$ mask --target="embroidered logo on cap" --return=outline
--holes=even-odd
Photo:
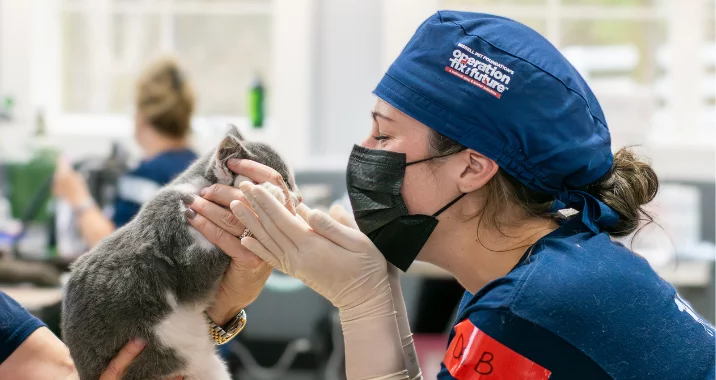
[[[510,89],[506,86],[509,84],[514,71],[485,55],[475,51],[464,44],[460,43],[453,52],[449,60],[450,65],[445,67],[445,71],[462,79],[500,99],[503,93]]]
[[[530,380],[542,380],[549,379],[551,372],[502,344],[481,331],[468,320],[464,320],[455,326],[455,335],[450,344],[443,361],[450,374],[457,380],[511,380],[515,379]]]

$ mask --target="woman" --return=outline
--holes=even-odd
[[[252,234],[239,243],[274,267],[301,280],[338,307],[343,328],[348,379],[421,379],[396,272],[407,269],[416,258],[437,265],[453,274],[466,290],[438,379],[714,379],[714,332],[643,259],[609,238],[633,233],[647,216],[641,206],[654,198],[659,184],[653,170],[626,149],[612,155],[609,132],[600,106],[586,83],[558,51],[536,32],[512,20],[484,14],[442,11],[425,21],[378,85],[371,134],[350,156],[346,178],[356,224],[337,208],[329,216],[300,204],[295,216],[260,186],[242,183],[239,191],[215,185],[196,198],[186,216],[208,238],[219,234],[225,252],[239,254],[238,239],[245,226]],[[258,182],[276,175],[252,162],[232,162],[236,171]],[[212,312],[218,316],[244,306],[229,294],[219,299]],[[230,206],[240,224],[219,207],[206,200]],[[251,177],[261,170],[261,178]]]
[[[118,180],[118,192],[112,219],[107,218],[93,201],[86,183],[80,174],[74,171],[65,160],[59,160],[54,182],[54,192],[56,196],[70,203],[77,215],[79,227],[83,237],[91,248],[117,228],[121,227],[134,217],[144,202],[150,199],[156,191],[184,170],[196,159],[196,155],[189,147],[190,123],[195,100],[192,87],[186,80],[175,61],[168,59],[161,59],[150,65],[138,80],[136,97],[135,138],[142,149],[144,158],[136,168]]]

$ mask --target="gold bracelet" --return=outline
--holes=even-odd
[[[225,344],[234,338],[245,327],[247,320],[245,311],[243,309],[223,327],[219,326],[213,322],[206,312],[204,312],[205,319],[209,327],[209,331],[210,339],[217,345],[221,345]]]

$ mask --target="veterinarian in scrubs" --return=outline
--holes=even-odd
[[[189,147],[190,122],[195,102],[193,89],[174,60],[160,59],[149,66],[138,80],[136,102],[135,137],[143,152],[144,158],[137,167],[118,180],[118,192],[112,219],[107,218],[93,201],[85,181],[65,160],[59,160],[54,182],[54,194],[70,203],[78,217],[79,226],[83,237],[90,247],[128,222],[137,214],[142,204],[152,198],[159,189],[188,167],[198,157]]]
[[[445,351],[439,379],[714,379],[714,331],[645,260],[609,238],[634,233],[640,221],[647,218],[641,207],[654,198],[659,184],[653,169],[625,148],[613,154],[606,119],[595,96],[580,75],[548,41],[526,26],[505,18],[484,14],[444,11],[427,18],[377,86],[372,130],[362,144],[353,148],[347,168],[347,184],[354,215],[334,207],[330,216],[300,204],[295,215],[259,186],[243,183],[238,190],[214,185],[195,201],[188,221],[234,257],[246,257],[246,248],[274,267],[303,281],[338,307],[345,341],[347,378],[351,379],[421,379],[397,274],[419,258],[451,272],[466,290]],[[233,294],[222,295],[211,313],[220,321],[247,304],[238,286]],[[258,182],[279,178],[270,169],[239,160],[232,168]],[[238,222],[207,201],[230,206]],[[575,209],[578,213],[568,218],[558,210]],[[245,225],[253,235],[237,240]],[[240,278],[238,271],[229,271],[226,278]]]

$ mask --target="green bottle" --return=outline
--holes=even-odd
[[[265,106],[264,101],[265,95],[264,86],[260,76],[256,75],[251,85],[248,96],[248,114],[251,124],[255,128],[262,128],[264,124],[264,108]]]
[[[0,120],[12,121],[13,117],[14,99],[12,96],[6,96],[0,105]]]

